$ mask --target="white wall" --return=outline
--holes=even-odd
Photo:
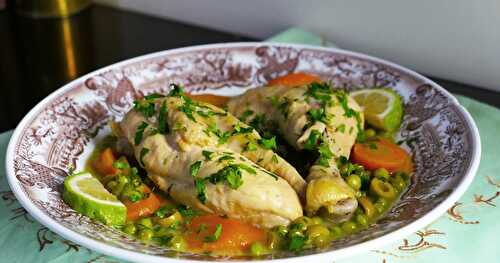
[[[500,1],[496,0],[421,0],[417,1],[389,0],[368,1],[354,0],[349,1],[293,0],[132,0],[96,0],[98,2],[146,13],[264,39],[291,26],[298,26],[324,36],[343,48],[363,52],[390,60],[427,74],[500,91]]]

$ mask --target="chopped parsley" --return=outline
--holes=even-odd
[[[231,138],[231,132],[227,131],[223,132],[214,125],[216,124],[210,123],[204,131],[207,135],[213,134],[218,137],[219,141],[219,142],[217,143],[222,144],[226,143],[229,138],[230,136]]]
[[[248,117],[254,114],[254,111],[253,111],[249,109],[245,110],[239,118],[242,122],[245,122]]]
[[[150,152],[150,149],[149,149],[145,147],[143,147],[140,152],[140,160],[139,160],[141,165],[144,167],[145,167],[143,160],[144,156]]]
[[[120,159],[117,160],[113,162],[113,167],[117,169],[123,170],[124,169],[128,169],[130,167],[128,163],[129,162],[123,161]]]
[[[269,139],[263,138],[259,139],[259,141],[258,141],[261,146],[266,149],[275,150],[277,149],[276,138],[275,136],[274,136]]]
[[[329,161],[333,156],[333,154],[328,146],[329,145],[327,145],[323,143],[318,148],[319,155],[320,155],[318,160],[317,161],[318,164],[322,166],[329,167]]]
[[[205,181],[203,178],[195,178],[195,186],[197,193],[197,197],[200,201],[200,202],[204,204],[205,203],[207,198],[206,194],[206,190]]]
[[[206,161],[208,161],[212,160],[212,157],[214,153],[210,151],[203,150],[202,153],[202,154],[205,158]]]
[[[293,252],[297,252],[301,251],[306,243],[307,239],[308,239],[307,236],[297,234],[290,236],[290,240],[288,244],[288,250]]]
[[[185,205],[179,204],[178,206],[177,204],[177,209],[181,215],[185,218],[193,217],[193,216],[197,215],[197,212],[191,208]]]
[[[201,166],[202,161],[197,161],[193,163],[190,167],[190,174],[192,177],[196,177],[197,174]]]
[[[303,148],[306,150],[315,150],[321,142],[322,140],[322,134],[317,130],[312,130],[309,135],[308,139],[305,142]]]
[[[274,163],[278,163],[279,161],[276,154],[273,154],[272,158],[271,159],[272,162]]]
[[[143,137],[144,131],[148,126],[148,123],[147,123],[143,121],[137,128],[135,135],[134,141],[135,145],[137,145],[141,143]]]
[[[222,233],[222,225],[220,224],[216,224],[216,227],[214,233],[211,235],[205,236],[204,241],[207,242],[213,242],[217,241],[220,237]]]
[[[257,143],[254,142],[254,141],[250,141],[245,145],[244,150],[245,151],[253,151],[257,150]]]
[[[228,155],[224,155],[217,160],[219,162],[227,161],[231,161],[235,159],[233,156]]]
[[[325,123],[327,123],[328,119],[326,113],[325,107],[322,107],[318,109],[310,109],[307,113],[307,115],[309,119],[313,123],[317,121]]]
[[[167,109],[166,100],[164,100],[160,108],[158,118],[158,129],[161,134],[165,134],[169,132],[169,129],[167,121]]]
[[[336,127],[336,131],[338,131],[342,133],[346,132],[345,131],[346,125],[343,123],[341,124],[340,125]]]
[[[183,97],[184,95],[184,94],[183,90],[181,86],[176,84],[170,84],[171,91],[169,92],[168,96],[173,97]]]
[[[290,101],[289,99],[285,97],[277,106],[277,108],[283,116],[286,119],[288,116],[288,110],[290,105]]]
[[[254,130],[253,127],[241,127],[239,122],[233,126],[233,131],[232,135],[241,134],[251,133]]]

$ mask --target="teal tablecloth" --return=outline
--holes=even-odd
[[[497,207],[500,203],[500,174],[500,163],[498,156],[500,145],[499,135],[500,121],[500,110],[490,106],[468,98],[457,96],[460,103],[466,107],[478,125],[481,137],[483,149],[479,171],[473,183],[454,208],[430,225],[403,240],[396,240],[390,245],[346,259],[337,262],[388,262],[500,262],[500,211]],[[0,262],[51,262],[123,262],[116,259],[93,252],[58,236],[31,218],[15,199],[6,181],[4,164],[5,151],[12,132],[7,132],[0,135]],[[270,39],[270,41],[322,45],[333,45],[310,33],[297,29],[290,29]]]

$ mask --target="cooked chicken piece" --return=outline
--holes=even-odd
[[[212,105],[192,101],[175,90],[166,98],[148,98],[136,104],[135,109],[128,112],[120,124],[121,133],[134,148],[134,155],[160,189],[166,192],[176,201],[200,210],[230,217],[266,227],[286,224],[303,214],[299,198],[292,185],[299,189],[306,184],[294,168],[271,150],[265,148],[259,143],[260,137],[256,131],[223,110]]]
[[[319,155],[319,159],[310,169],[306,179],[308,183],[306,193],[298,193],[302,196],[306,196],[306,212],[311,215],[323,208],[335,219],[341,221],[349,218],[356,208],[357,204],[354,192],[341,177],[335,160],[341,156],[348,158],[359,131],[363,125],[363,117],[358,104],[343,92],[333,90],[326,84],[316,84],[291,88],[282,86],[263,87],[250,90],[243,94],[230,100],[228,104],[228,111],[251,125],[267,127],[278,124],[278,131],[288,143],[298,150],[306,149],[316,151]]]

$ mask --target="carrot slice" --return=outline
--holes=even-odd
[[[115,157],[111,148],[105,148],[99,155],[95,160],[93,163],[93,168],[94,166],[95,171],[102,175],[115,175],[118,171],[119,170],[113,167],[113,163],[116,161],[116,157]]]
[[[355,144],[352,150],[352,162],[363,165],[366,169],[373,170],[379,168],[384,168],[391,172],[402,171],[411,172],[413,165],[411,161],[411,157],[402,148],[386,139],[380,139],[376,141],[365,143],[359,143]]]
[[[281,77],[276,78],[270,81],[269,82],[268,84],[272,86],[287,86],[289,87],[305,85],[315,82],[321,82],[321,79],[316,75],[308,73],[298,72],[296,73],[291,73]]]
[[[150,190],[147,186],[143,186],[144,188],[143,192],[150,195],[146,198],[136,202],[133,202],[128,200],[122,201],[127,208],[127,221],[133,221],[138,219],[141,217],[149,216],[150,215],[160,208],[162,202],[160,198]]]
[[[195,95],[191,94],[187,94],[185,95],[194,100],[204,102],[220,107],[224,107],[227,103],[229,101],[230,97],[217,95],[209,94],[201,94]]]
[[[264,243],[267,239],[266,234],[263,230],[254,226],[238,220],[225,218],[215,215],[205,215],[193,218],[188,226],[189,234],[187,239],[189,246],[194,250],[233,253],[243,252],[248,249],[251,244],[257,241]],[[215,241],[210,239],[214,234],[219,223],[222,230],[219,237]]]

